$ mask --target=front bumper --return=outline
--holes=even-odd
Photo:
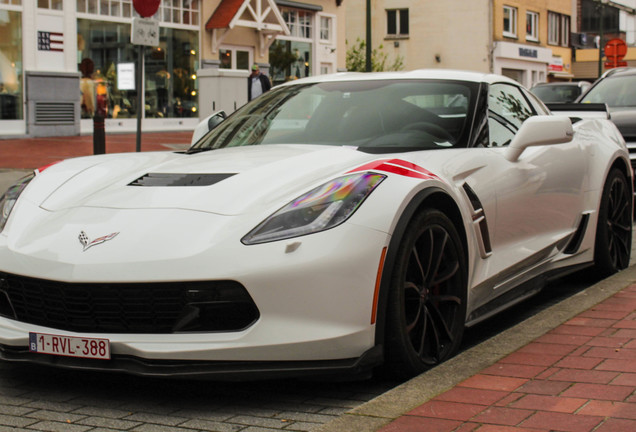
[[[47,280],[67,284],[171,284],[232,281],[243,286],[259,312],[256,319],[247,326],[239,326],[231,330],[199,331],[187,328],[160,332],[94,330],[39,322],[21,322],[20,318],[0,317],[0,357],[8,360],[27,361],[93,369],[123,370],[151,375],[198,374],[214,375],[216,370],[238,374],[269,370],[273,373],[282,370],[301,372],[310,369],[323,370],[355,370],[363,357],[375,344],[375,324],[371,322],[374,291],[382,249],[388,244],[390,236],[383,232],[350,223],[316,234],[278,242],[246,246],[237,241],[246,230],[244,226],[234,227],[222,216],[175,210],[170,212],[180,224],[163,224],[160,238],[152,235],[152,214],[86,209],[90,214],[71,214],[55,229],[55,223],[46,230],[17,230],[21,236],[0,235],[0,273]],[[29,332],[108,339],[111,345],[112,361],[59,358],[43,354],[30,354],[27,349]],[[115,231],[114,226],[121,232],[115,239],[83,252],[76,236],[80,230],[97,234]],[[90,225],[74,221],[96,221]],[[178,239],[188,238],[188,244]]]
[[[376,346],[370,349],[357,358],[336,360],[296,361],[271,361],[267,362],[249,361],[224,362],[220,361],[185,361],[151,360],[138,357],[116,355],[109,361],[55,356],[49,356],[32,353],[27,349],[4,345],[0,345],[0,360],[12,362],[24,362],[76,370],[113,372],[130,374],[139,376],[204,379],[223,381],[258,380],[315,376],[328,376],[367,377],[373,368],[383,363],[383,350],[381,346]]]

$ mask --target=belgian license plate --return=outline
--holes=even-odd
[[[29,349],[31,352],[45,354],[74,357],[94,359],[110,359],[110,343],[108,339],[95,338],[73,337],[58,335],[38,333],[29,333]]]

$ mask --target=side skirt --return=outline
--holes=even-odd
[[[557,269],[551,271],[537,276],[509,290],[473,311],[468,318],[466,323],[466,327],[470,327],[479,323],[514,305],[519,303],[540,292],[546,285],[549,282],[560,277],[582,270],[594,264],[592,263],[585,263]]]

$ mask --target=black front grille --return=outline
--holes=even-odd
[[[68,331],[102,333],[157,333],[231,331],[242,330],[254,323],[259,317],[258,309],[244,287],[236,281],[213,281],[157,283],[66,283],[0,273],[0,315],[23,322]]]

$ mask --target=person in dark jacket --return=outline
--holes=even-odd
[[[269,78],[265,75],[261,73],[257,64],[252,65],[252,70],[251,74],[248,78],[248,101],[253,99],[270,90],[271,88],[271,84]]]

